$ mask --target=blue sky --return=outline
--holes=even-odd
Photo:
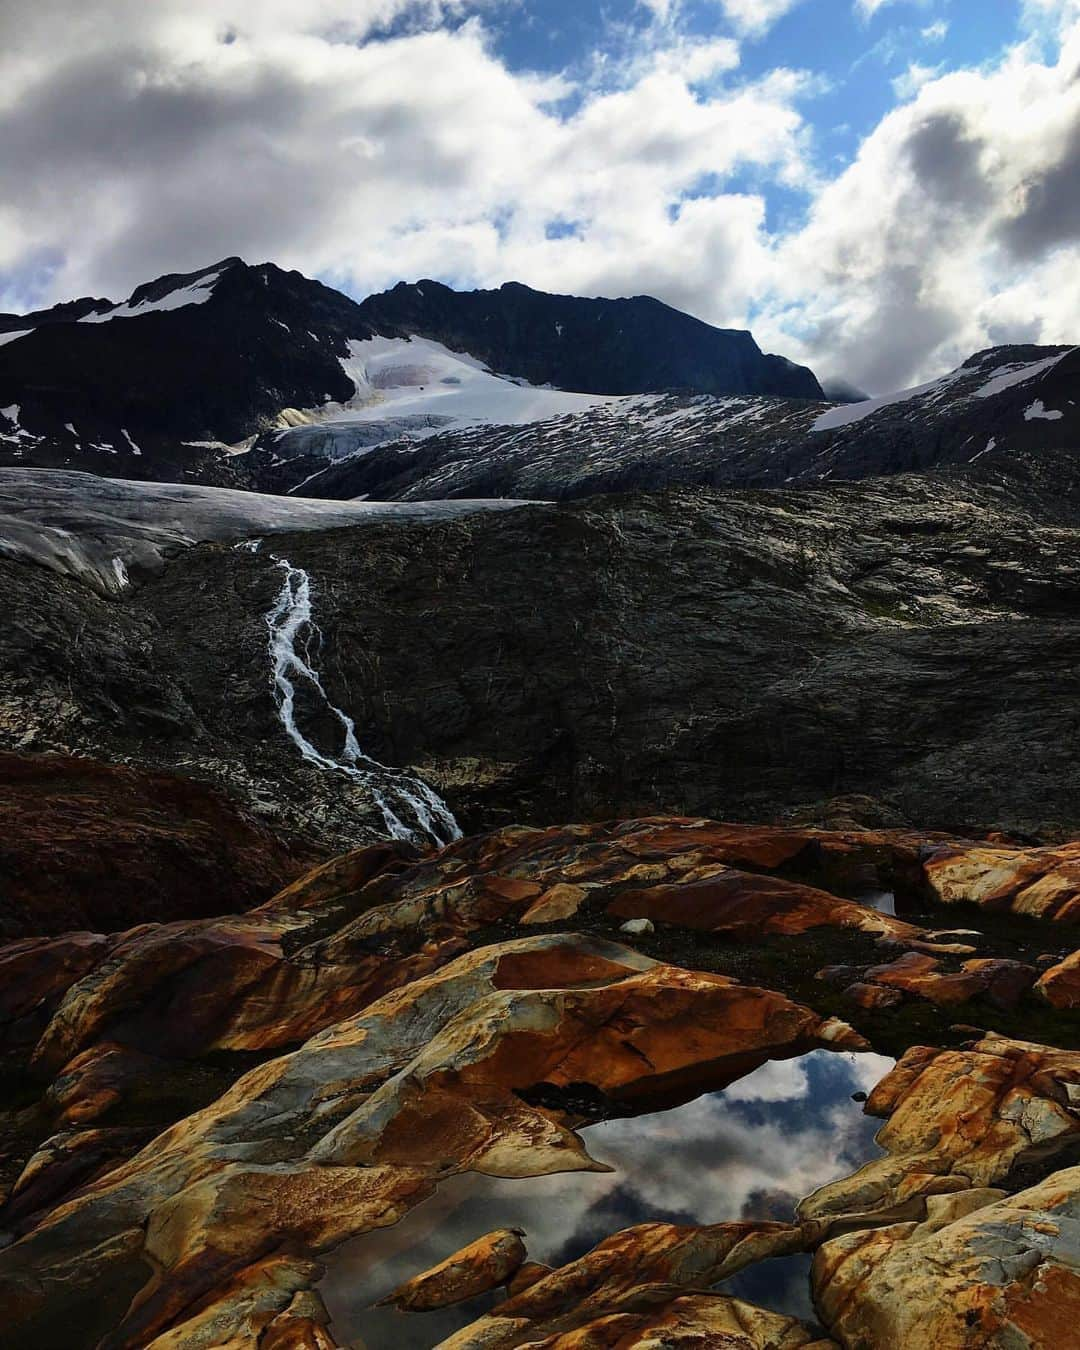
[[[428,275],[466,288],[519,280],[543,289],[595,295],[650,294],[722,326],[751,326],[762,345],[878,393],[931,377],[989,344],[1076,340],[1080,317],[1080,0],[154,0],[6,1],[0,21],[0,97],[5,113],[4,155],[0,157],[0,309],[21,309],[83,294],[122,296],[150,276],[198,268],[230,253],[295,267],[358,295]]]
[[[972,69],[992,61],[1021,37],[1023,6],[1016,0],[895,0],[871,14],[862,14],[851,0],[814,0],[797,4],[760,35],[745,35],[714,0],[691,0],[680,9],[680,29],[701,38],[722,36],[741,41],[740,74],[754,80],[778,68],[803,69],[819,77],[820,83],[802,106],[816,140],[816,155],[823,172],[836,172],[851,162],[862,140],[901,99],[892,86],[914,65],[949,71]],[[526,0],[490,21],[495,49],[511,69],[552,74],[588,66],[605,53],[620,57],[633,42],[645,39],[654,17],[651,9],[635,0],[540,0]],[[800,196],[779,190],[760,176],[753,183],[765,193],[772,219],[784,223],[801,211]],[[738,177],[725,186],[740,186]]]

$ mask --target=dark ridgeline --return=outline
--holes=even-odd
[[[716,328],[648,296],[617,299],[591,299],[540,292],[513,281],[496,290],[457,292],[437,282],[426,280],[414,284],[402,283],[363,302],[360,309],[374,330],[384,334],[415,335],[435,340],[456,351],[468,352],[497,372],[565,390],[603,394],[625,394],[677,390],[717,394],[766,394],[793,398],[824,399],[815,374],[778,356],[763,354],[749,331]]]

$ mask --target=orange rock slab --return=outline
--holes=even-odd
[[[922,1219],[928,1197],[996,1185],[1018,1165],[1054,1159],[1080,1144],[1080,1118],[1073,1105],[1080,1100],[1080,1052],[1062,1051],[990,1034],[968,1049],[943,1051],[920,1046],[908,1051],[869,1096],[866,1112],[889,1116],[876,1137],[886,1156],[871,1161],[850,1176],[825,1185],[798,1205],[798,1214],[803,1218],[847,1227],[891,1219]]]
[[[411,1278],[380,1301],[383,1305],[393,1305],[405,1311],[416,1312],[434,1310],[465,1301],[509,1283],[524,1262],[527,1254],[522,1238],[523,1230],[503,1228],[484,1235],[431,1268]]]
[[[945,904],[965,902],[1059,923],[1072,924],[1080,922],[1080,842],[1058,846],[1028,849],[982,845],[943,845],[924,863],[926,877],[938,899]]]
[[[825,1243],[815,1258],[813,1274],[817,1309],[836,1339],[845,1347],[932,1346],[937,1350],[1009,1350],[1018,1346],[1054,1350],[1076,1344],[1080,1319],[1080,1167],[1057,1172],[1041,1184],[1011,1197],[1000,1191],[971,1191],[933,1201],[925,1221],[848,1234]]]

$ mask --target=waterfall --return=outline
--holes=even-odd
[[[284,559],[273,559],[284,574],[284,582],[271,610],[265,616],[268,629],[275,702],[285,731],[307,761],[323,769],[341,773],[368,790],[381,811],[390,836],[415,842],[429,840],[441,845],[461,837],[461,831],[448,806],[431,787],[418,778],[382,764],[366,755],[359,745],[353,720],[330,701],[315,665],[315,656],[323,636],[313,617],[310,576]],[[333,756],[321,752],[299,729],[294,712],[298,685],[312,691],[342,728],[342,748]]]

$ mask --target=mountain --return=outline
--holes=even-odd
[[[895,394],[837,406],[761,396],[653,395],[607,399],[524,426],[464,426],[395,436],[384,422],[379,445],[369,422],[339,421],[318,436],[310,428],[264,436],[242,462],[252,481],[265,489],[317,496],[382,500],[501,496],[559,500],[606,492],[655,489],[678,485],[773,486],[855,480],[1015,454],[1074,448],[1080,441],[1080,348],[1008,346],[982,351],[942,378]],[[378,410],[368,409],[356,416],[371,419]]]
[[[715,328],[650,297],[591,299],[543,293],[512,281],[495,290],[458,292],[429,279],[415,284],[400,283],[390,291],[366,299],[360,309],[374,330],[387,335],[426,337],[458,352],[467,352],[499,373],[570,391],[597,394],[627,394],[661,390],[681,390],[721,394],[769,394],[793,398],[823,399],[822,389],[813,373],[778,356],[764,355],[748,331]]]
[[[223,444],[238,441],[274,419],[285,406],[303,407],[351,397],[354,389],[339,360],[349,338],[370,336],[354,302],[319,283],[268,264],[251,268],[235,258],[194,273],[166,276],[136,289],[122,305],[89,300],[22,317],[4,316],[0,345],[0,440],[6,462],[86,468],[111,475],[165,479],[221,460]]]
[[[122,304],[89,297],[28,315],[0,315],[0,463],[83,469],[109,476],[261,486],[243,479],[227,448],[272,428],[319,423],[384,398],[383,387],[368,371],[375,356],[392,355],[397,366],[417,365],[418,345],[455,368],[440,373],[441,393],[454,392],[457,368],[486,377],[485,397],[463,417],[425,409],[416,415],[426,430],[458,422],[528,421],[587,406],[600,394],[673,389],[820,395],[815,377],[759,350],[748,333],[721,331],[650,299],[604,301],[548,296],[517,286],[460,296],[434,283],[398,287],[361,305],[324,285],[267,263],[255,267],[230,257],[194,273],[167,275],[138,288]],[[561,399],[557,390],[522,391],[527,383],[569,390]],[[395,424],[381,438],[386,441],[403,428]]]

